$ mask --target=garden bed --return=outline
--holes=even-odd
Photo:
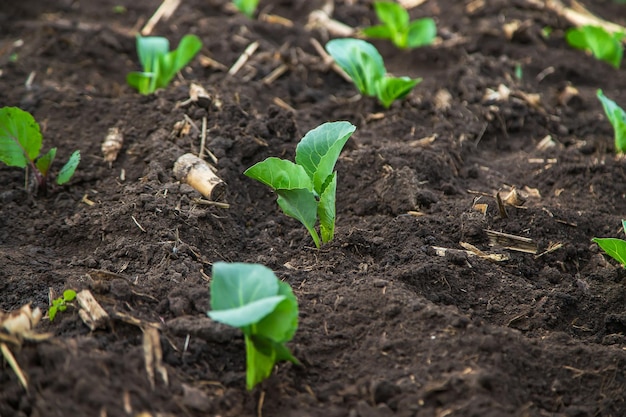
[[[571,24],[564,18],[529,1],[476,1],[428,0],[411,11],[411,17],[435,17],[441,39],[437,45],[401,52],[385,41],[375,41],[391,74],[424,78],[408,97],[385,110],[371,98],[363,98],[322,60],[310,40],[328,41],[328,32],[306,28],[308,14],[322,6],[322,1],[261,1],[259,12],[283,17],[294,23],[248,19],[229,8],[226,0],[184,1],[167,22],[159,22],[152,33],[167,37],[175,46],[184,34],[195,33],[205,44],[200,54],[167,89],[144,97],[125,85],[126,73],[138,70],[134,34],[158,8],[159,1],[42,2],[24,0],[0,8],[0,103],[30,111],[41,125],[46,149],[55,145],[62,160],[79,148],[83,158],[73,179],[65,186],[51,186],[47,196],[35,197],[24,190],[24,171],[0,165],[0,310],[13,311],[28,303],[47,310],[50,290],[87,289],[113,318],[106,328],[91,332],[72,306],[51,322],[45,317],[36,329],[54,335],[44,342],[27,342],[13,354],[30,382],[26,392],[7,363],[0,363],[0,416],[218,416],[622,416],[626,414],[626,273],[591,242],[592,237],[619,237],[626,206],[624,159],[615,156],[612,130],[595,95],[597,88],[624,106],[626,78],[621,71],[567,46],[563,34]],[[300,305],[299,329],[289,346],[303,366],[280,363],[271,377],[249,393],[245,387],[245,349],[243,336],[208,319],[211,264],[216,261],[261,263],[291,285]],[[358,127],[338,160],[337,227],[334,240],[317,251],[303,225],[281,213],[271,190],[243,175],[245,169],[271,155],[293,160],[296,144],[309,129],[334,120],[347,120]],[[199,204],[197,192],[173,178],[172,167],[179,155],[199,152],[203,117],[207,128],[206,147],[216,158],[217,175],[228,185],[220,205]],[[168,383],[157,373],[152,386],[145,367],[142,330],[151,324],[158,327]],[[370,2],[336,1],[333,18],[354,27],[376,22]],[[112,126],[125,136],[122,151],[110,166],[102,157],[100,146]],[[596,15],[624,25],[626,6],[607,1],[588,5]],[[209,106],[187,103],[190,82],[201,84],[212,98]],[[496,195],[505,198],[514,187],[525,198],[523,204],[499,210]],[[260,45],[234,76],[227,71],[253,41]],[[524,238],[527,252],[509,249],[521,241],[503,242],[493,232]],[[464,243],[506,260],[470,255]],[[283,64],[286,71],[275,79],[267,77]],[[175,124],[191,120],[181,132]]]

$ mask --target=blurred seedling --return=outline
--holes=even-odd
[[[52,300],[52,304],[48,310],[48,314],[50,321],[53,321],[56,316],[58,312],[66,311],[68,303],[76,299],[76,291],[72,290],[73,289],[68,289],[63,292],[62,296]]]
[[[607,254],[611,257],[616,260],[624,267],[626,267],[626,241],[621,239],[613,238],[593,238],[592,241],[598,244],[601,249]],[[622,220],[622,226],[626,234],[626,220]]]
[[[618,153],[622,153],[626,152],[626,112],[612,100],[603,95],[602,90],[597,90],[597,96],[603,106],[606,115],[613,128],[614,132],[615,152]]]
[[[579,28],[571,28],[566,33],[566,40],[570,46],[591,52],[596,59],[604,61],[608,63],[617,69],[620,67],[623,55],[623,47],[621,42],[625,35],[623,32],[616,32],[612,33],[599,26],[586,25]]]
[[[436,22],[431,18],[424,18],[410,21],[410,16],[406,9],[396,2],[374,2],[374,7],[378,18],[383,24],[368,27],[363,29],[362,33],[369,38],[391,40],[395,46],[402,49],[413,48],[430,45],[434,42],[437,34]]]

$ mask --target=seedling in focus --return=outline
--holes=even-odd
[[[598,244],[602,250],[614,259],[618,261],[624,267],[626,267],[626,241],[621,239],[613,238],[593,238],[592,241]],[[622,226],[626,234],[626,220],[622,220]]]
[[[623,48],[621,42],[625,35],[621,32],[611,33],[607,32],[604,28],[597,26],[587,25],[579,28],[575,28],[569,29],[566,33],[566,39],[569,45],[575,48],[590,51],[596,59],[604,61],[610,64],[618,70],[620,66],[623,55]]]
[[[435,20],[428,18],[424,18],[411,21],[409,14],[405,8],[398,4],[393,2],[375,2],[374,7],[378,18],[382,24],[369,27],[362,30],[363,34],[369,38],[380,39],[388,39],[392,41],[395,46],[402,49],[419,47],[429,45],[433,43],[436,37],[437,32]]]
[[[622,153],[626,152],[626,112],[618,105],[613,101],[605,96],[601,90],[597,90],[597,95],[603,106],[605,112],[614,130],[615,150],[616,153]]]
[[[393,77],[387,75],[383,59],[377,49],[371,44],[363,40],[350,38],[330,40],[326,45],[326,50],[333,58],[339,67],[345,71],[363,95],[376,97],[385,108],[389,108],[394,101],[405,97],[422,79],[412,79],[408,77]]]
[[[67,307],[67,303],[73,301],[76,297],[76,291],[69,289],[64,291],[62,296],[56,299],[52,300],[52,306],[50,306],[48,313],[50,321],[53,321],[59,311],[60,312],[66,311]]]
[[[32,170],[36,183],[36,192],[45,194],[47,190],[47,181],[50,167],[56,155],[56,148],[52,148],[45,155],[39,156],[43,140],[39,125],[31,114],[16,107],[2,107],[0,111],[0,160],[9,166],[15,166]],[[67,182],[73,175],[80,161],[80,153],[77,149],[70,157],[68,161],[59,172],[56,179],[57,184],[61,185]]]
[[[259,2],[259,0],[233,0],[233,3],[238,10],[249,18],[253,18]]]
[[[144,72],[132,72],[127,75],[127,83],[141,93],[145,95],[153,93],[158,89],[167,87],[174,76],[188,64],[202,48],[202,43],[198,37],[194,35],[185,35],[181,40],[177,49],[169,51],[169,42],[167,38],[154,36],[146,37],[142,37],[138,35],[136,39],[136,46],[138,55]]]
[[[343,121],[325,123],[307,133],[296,147],[296,163],[274,157],[269,158],[252,166],[243,173],[247,176],[270,186],[278,195],[277,202],[285,214],[298,220],[306,227],[312,237],[317,248],[321,247],[320,238],[315,227],[318,216],[320,221],[321,243],[329,242],[334,235],[336,210],[335,208],[337,177],[334,167],[341,151],[347,141],[356,129],[351,123]]]
[[[259,383],[269,377],[276,362],[285,360],[299,365],[298,361],[284,344],[293,338],[298,326],[298,303],[289,285],[279,280],[270,268],[257,264],[233,263],[216,262],[212,269],[212,278],[210,288],[211,310],[207,314],[214,320],[240,329],[244,334],[246,349],[246,373],[247,389],[251,390]]]

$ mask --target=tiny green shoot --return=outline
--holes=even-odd
[[[590,51],[596,59],[604,61],[608,63],[617,69],[620,67],[623,55],[623,48],[621,41],[625,36],[623,32],[610,33],[600,26],[586,25],[579,28],[571,28],[566,33],[566,39],[569,45],[575,48]]]
[[[378,18],[382,24],[365,28],[361,31],[366,37],[377,39],[388,39],[392,41],[395,46],[402,49],[413,48],[430,45],[434,42],[437,32],[435,21],[431,18],[424,18],[410,21],[410,16],[406,9],[399,4],[392,2],[383,1],[374,3],[374,7]]]
[[[622,153],[626,152],[626,112],[612,100],[603,95],[602,90],[597,90],[597,96],[603,106],[605,113],[611,124],[614,130],[615,152],[618,153]]]
[[[174,76],[188,64],[202,48],[202,42],[196,35],[185,35],[181,40],[177,49],[169,51],[169,42],[167,38],[155,36],[143,37],[138,35],[136,39],[136,46],[140,62],[143,68],[143,72],[132,72],[127,75],[127,83],[142,94],[147,95],[153,93],[158,89],[167,87]]]
[[[9,166],[31,169],[35,178],[37,191],[45,194],[47,190],[47,180],[50,167],[56,155],[56,148],[52,148],[45,155],[40,156],[43,139],[39,125],[31,114],[16,107],[2,107],[0,111],[0,160]],[[80,161],[80,153],[77,149],[70,157],[68,161],[61,169],[56,178],[57,184],[61,185],[67,182],[73,175]]]
[[[233,0],[233,4],[238,10],[249,18],[253,18],[259,2],[259,0]]]
[[[48,313],[50,321],[53,321],[56,316],[58,312],[66,311],[68,303],[72,301],[76,298],[76,291],[69,289],[64,291],[62,296],[56,299],[52,300],[52,306],[50,306]]]
[[[373,45],[363,40],[350,38],[342,38],[329,41],[326,45],[326,49],[333,58],[339,67],[347,73],[361,93],[367,96],[377,97],[380,102],[385,108],[389,108],[393,102],[406,96],[422,79],[412,79],[408,77],[394,77],[387,75],[382,56]]]
[[[298,326],[298,303],[289,285],[279,280],[271,269],[259,264],[233,263],[216,262],[213,266],[210,293],[211,310],[207,314],[214,320],[240,329],[244,334],[246,350],[246,389],[251,390],[270,375],[276,362],[285,360],[299,365],[298,361],[284,344],[293,338]]]
[[[263,183],[273,189],[278,194],[277,203],[285,214],[298,220],[304,225],[312,237],[317,248],[333,239],[335,227],[336,212],[335,208],[337,177],[334,167],[341,151],[347,141],[356,129],[351,123],[343,121],[325,123],[310,131],[302,138],[296,148],[295,163],[287,160],[271,157],[250,167],[244,174]],[[321,240],[315,228],[319,216]]]
[[[541,30],[541,34],[543,38],[547,40],[549,38],[553,31],[553,28],[549,26],[544,26]]]
[[[602,250],[614,259],[618,261],[624,267],[626,267],[626,241],[621,239],[613,238],[593,238],[592,241],[598,244]],[[626,220],[622,220],[622,226],[626,234]]]

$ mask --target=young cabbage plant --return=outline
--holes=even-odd
[[[47,192],[47,181],[50,168],[56,156],[56,148],[52,148],[45,154],[40,156],[43,139],[39,125],[31,114],[16,107],[2,107],[0,111],[0,160],[9,166],[31,169],[36,183],[36,194]],[[57,184],[61,185],[67,182],[73,175],[80,161],[80,153],[77,149],[70,157],[68,161],[61,169],[56,178]]]
[[[259,383],[269,377],[276,362],[285,360],[299,365],[298,361],[284,344],[293,338],[298,326],[298,303],[289,285],[279,280],[270,268],[257,264],[215,262],[213,266],[210,293],[211,310],[207,314],[214,320],[240,329],[244,334],[246,350],[246,373],[247,389],[251,390]]]
[[[138,35],[136,39],[136,47],[143,72],[132,72],[127,75],[127,83],[142,94],[147,95],[153,93],[158,89],[167,87],[174,76],[189,63],[202,48],[202,43],[198,37],[194,35],[185,35],[181,40],[177,49],[169,51],[169,42],[167,38],[154,36],[146,37],[142,37]]]
[[[623,267],[626,267],[626,241],[621,239],[613,238],[593,238],[592,241],[598,244],[602,250],[614,259],[618,261]],[[626,234],[626,220],[622,220],[622,226]]]
[[[385,108],[389,108],[394,101],[405,97],[422,79],[412,79],[408,77],[394,77],[387,75],[382,56],[373,45],[363,40],[350,38],[330,40],[326,45],[326,49],[336,62],[348,75],[352,80],[357,88],[363,95],[376,97]]]
[[[606,62],[618,69],[620,66],[623,55],[623,48],[621,42],[625,35],[621,32],[611,33],[607,32],[604,28],[597,26],[588,25],[578,28],[571,28],[566,33],[566,39],[569,45],[577,49],[591,51],[595,58]]]
[[[597,95],[603,106],[605,112],[614,130],[615,152],[618,153],[622,153],[626,152],[626,112],[612,100],[603,95],[602,90],[598,90]]]
[[[52,306],[50,306],[48,313],[50,321],[53,321],[56,316],[57,312],[66,311],[68,303],[72,301],[76,298],[76,291],[72,290],[73,289],[69,289],[64,291],[62,296],[56,299],[52,300]]]
[[[269,158],[252,166],[243,173],[247,176],[257,180],[272,188],[278,195],[277,202],[285,214],[298,220],[304,225],[312,237],[317,248],[334,238],[336,211],[335,207],[337,180],[337,175],[334,167],[341,151],[347,141],[356,129],[350,122],[342,121],[325,123],[310,131],[302,138],[296,148],[296,163],[274,157]],[[319,216],[321,240],[315,228]]]
[[[253,18],[259,2],[259,0],[233,0],[233,3],[238,10],[249,18]]]
[[[374,8],[378,18],[382,24],[365,28],[361,31],[366,37],[377,39],[387,39],[392,41],[395,46],[402,49],[413,48],[429,45],[433,43],[436,37],[437,30],[435,21],[431,18],[424,18],[411,21],[408,11],[399,4],[392,2],[383,1],[374,3]]]

